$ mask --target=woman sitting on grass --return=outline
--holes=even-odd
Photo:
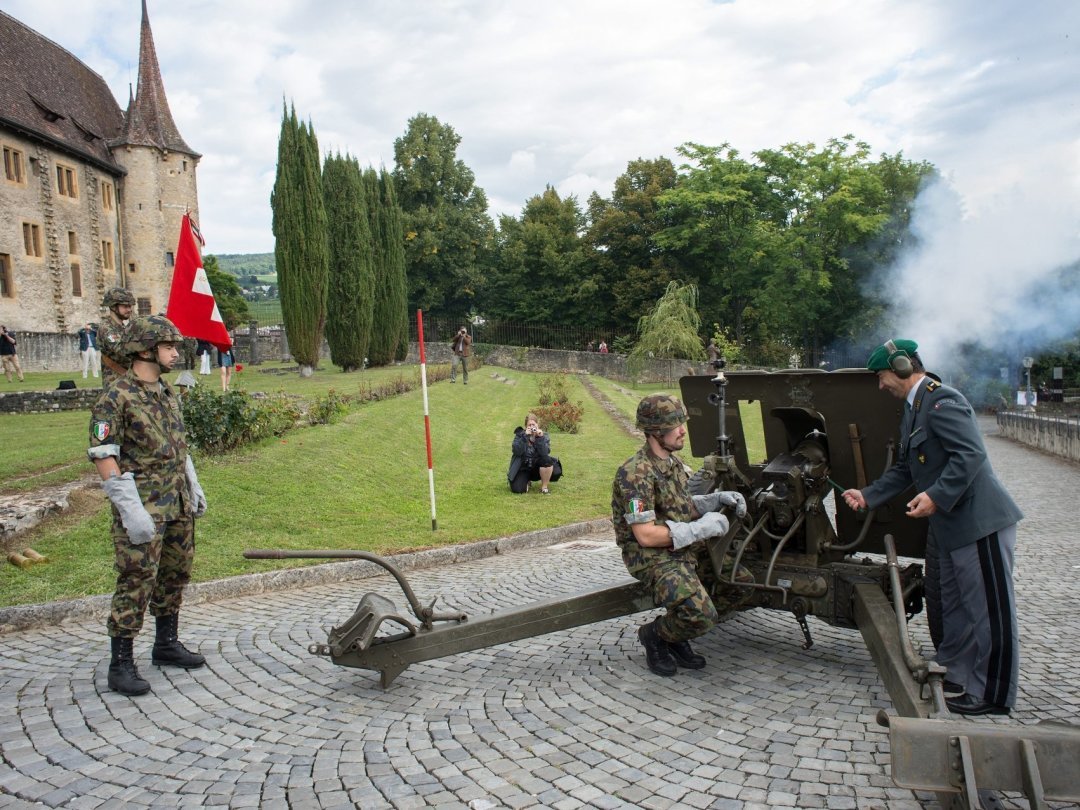
[[[512,446],[512,455],[507,475],[512,492],[519,494],[528,492],[530,481],[541,481],[541,494],[550,494],[549,485],[552,479],[554,463],[550,455],[550,441],[548,436],[540,429],[535,415],[529,412],[525,421],[525,428],[516,427]]]

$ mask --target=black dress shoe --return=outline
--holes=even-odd
[[[944,693],[947,698],[954,698],[959,697],[965,694],[966,690],[964,686],[948,680],[943,680],[943,689]]]
[[[946,704],[950,712],[962,715],[972,716],[987,715],[1007,715],[1012,711],[1009,707],[992,704],[976,698],[968,693],[959,697],[946,699]]]

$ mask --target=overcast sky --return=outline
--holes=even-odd
[[[1080,3],[948,0],[741,0],[724,4],[697,0],[392,1],[292,0],[147,0],[172,114],[187,142],[203,155],[198,171],[202,225],[209,253],[272,251],[269,207],[283,97],[313,122],[322,149],[348,151],[365,164],[393,166],[393,143],[417,112],[431,113],[462,136],[459,153],[489,197],[493,214],[519,214],[526,200],[549,184],[584,203],[592,190],[609,197],[614,180],[634,158],[676,157],[674,147],[688,140],[714,146],[727,141],[744,152],[853,134],[879,151],[936,163],[960,194],[969,216],[1027,184],[1050,182],[1070,208],[1080,196]],[[139,0],[0,0],[1,8],[70,50],[105,78],[123,105],[138,65]]]

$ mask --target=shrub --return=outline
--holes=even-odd
[[[550,374],[540,377],[538,381],[539,391],[539,405],[546,406],[555,403],[569,401],[569,396],[565,374]]]
[[[332,388],[327,391],[326,397],[317,397],[310,405],[308,409],[308,421],[310,425],[323,424],[330,424],[339,420],[348,410],[348,399]]]
[[[543,404],[534,409],[534,413],[540,426],[543,430],[548,431],[553,427],[565,433],[577,433],[583,413],[583,408],[580,402],[575,404],[564,400],[560,400],[547,404]]]
[[[218,394],[204,386],[197,386],[183,396],[182,411],[189,443],[207,454],[219,454],[271,435],[281,435],[294,427],[300,417],[300,411],[296,404],[282,395],[256,400],[243,391],[231,391]]]

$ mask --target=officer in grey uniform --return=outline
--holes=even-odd
[[[140,676],[133,657],[133,641],[140,631],[147,606],[157,622],[151,663],[191,669],[203,666],[205,658],[186,649],[178,640],[178,615],[184,587],[190,579],[194,552],[194,519],[206,512],[206,500],[186,444],[178,397],[163,376],[176,362],[183,336],[165,316],[135,318],[126,333],[125,350],[132,368],[104,391],[91,412],[89,457],[101,476],[103,488],[112,504],[112,532],[117,580],[107,627],[113,649],[108,675],[108,688],[126,695],[140,695],[150,691],[150,684]]]
[[[1019,638],[1012,578],[1017,522],[1024,516],[991,469],[972,407],[960,392],[931,378],[926,373],[914,340],[896,339],[875,348],[866,366],[877,373],[879,388],[906,402],[898,461],[881,477],[863,490],[849,489],[842,494],[850,507],[875,509],[914,485],[915,494],[907,504],[909,518],[928,519],[940,570],[942,635],[936,662],[947,668],[947,678],[963,692],[947,699],[949,710],[964,715],[1008,714],[1015,704],[1019,671]]]
[[[125,332],[136,303],[134,296],[129,290],[121,287],[115,287],[106,291],[102,303],[107,312],[99,332],[99,347],[102,365],[102,389],[107,390],[115,380],[124,375],[130,366],[130,360],[125,351]]]
[[[612,510],[617,540],[628,572],[651,589],[656,604],[667,612],[639,629],[638,636],[645,650],[648,669],[661,676],[673,676],[678,668],[703,669],[707,660],[692,649],[689,640],[707,632],[725,615],[752,594],[749,588],[729,599],[717,591],[704,539],[725,535],[729,528],[728,518],[719,511],[723,506],[734,510],[739,517],[746,515],[746,504],[740,492],[720,492],[691,496],[688,486],[690,470],[674,453],[684,447],[687,416],[681,401],[667,395],[654,395],[643,398],[637,407],[636,424],[646,435],[645,445],[618,469],[613,485]],[[741,568],[737,581],[754,581],[751,573]]]

